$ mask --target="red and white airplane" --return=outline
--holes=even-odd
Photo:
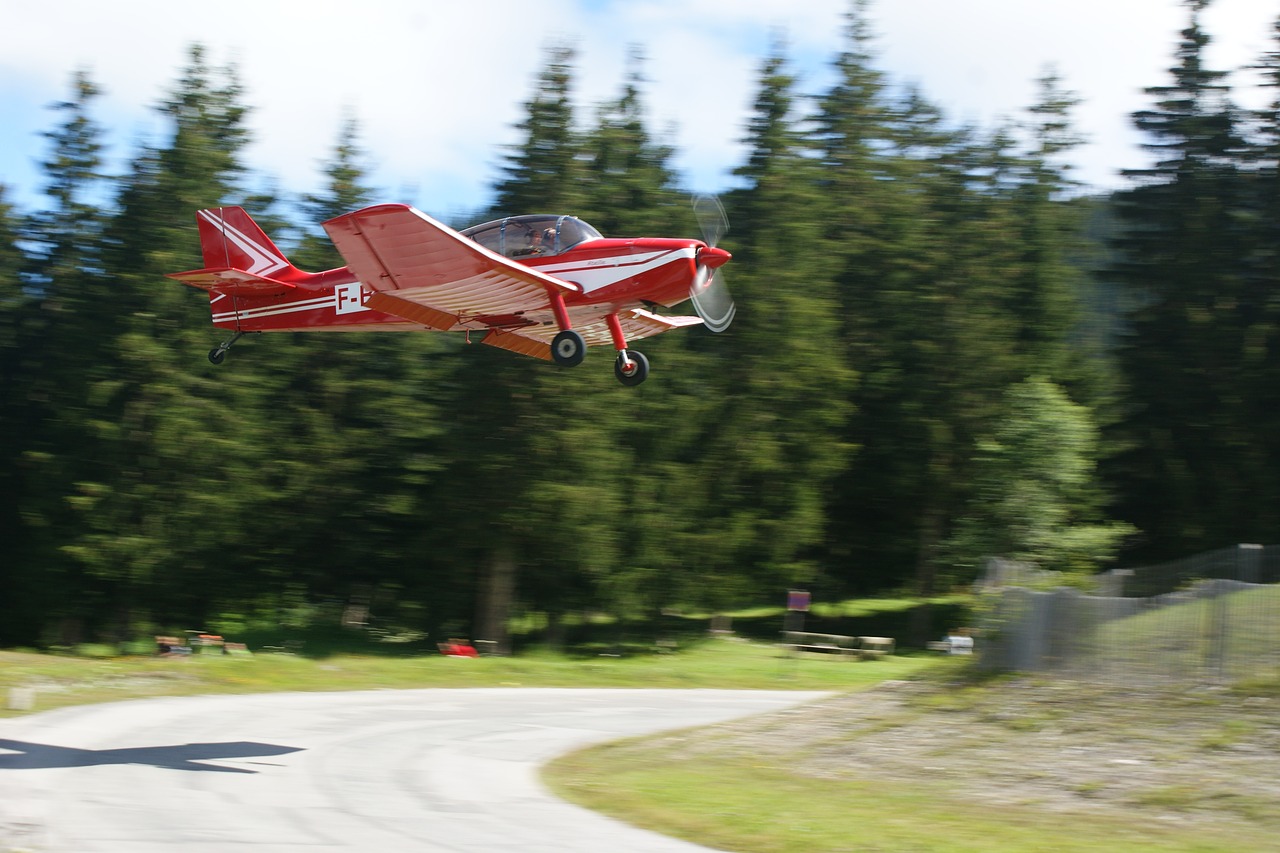
[[[736,310],[716,271],[732,257],[714,244],[726,228],[723,210],[713,197],[698,197],[694,207],[706,239],[606,238],[584,221],[565,215],[517,215],[455,231],[408,205],[374,205],[324,222],[324,227],[348,266],[313,274],[295,268],[242,207],[226,207],[197,211],[204,269],[168,274],[175,280],[208,291],[214,325],[235,333],[208,354],[211,362],[221,363],[232,344],[246,332],[293,331],[483,331],[482,343],[571,366],[581,363],[587,347],[611,343],[616,351],[615,374],[625,386],[639,385],[648,375],[648,360],[627,343],[676,328],[703,323],[716,332],[726,329]],[[671,316],[655,312],[692,298],[698,316]]]

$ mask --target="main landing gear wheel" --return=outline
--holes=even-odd
[[[643,353],[631,351],[626,353],[620,352],[615,362],[615,374],[617,378],[623,385],[631,387],[641,384],[647,377],[649,370],[649,363]]]
[[[585,340],[578,332],[571,330],[565,330],[556,335],[551,344],[552,357],[556,364],[565,367],[574,367],[583,361],[586,350]]]

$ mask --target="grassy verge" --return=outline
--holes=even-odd
[[[0,651],[0,705],[14,687],[35,689],[35,711],[71,705],[159,696],[240,693],[442,687],[496,687],[501,686],[777,689],[846,691],[892,679],[908,677],[935,662],[933,658],[900,656],[874,661],[829,658],[817,655],[783,658],[776,646],[731,639],[712,639],[691,644],[676,652],[622,657],[599,656],[586,658],[534,652],[514,657],[467,659],[446,658],[437,654],[420,656],[338,655],[316,659],[284,654],[256,654],[251,656],[129,657],[101,659]],[[0,718],[22,712],[0,709]]]
[[[1272,796],[1280,780],[1269,759],[1280,733],[1271,705],[1271,682],[1242,694],[1234,691],[1153,693],[1010,678],[974,680],[930,678],[894,689],[846,694],[794,710],[709,728],[601,745],[561,758],[545,768],[544,779],[561,797],[640,826],[738,853],[831,853],[854,850],[884,853],[1018,853],[1025,851],[1161,851],[1165,853],[1272,851],[1280,826],[1280,805]]]
[[[1164,851],[1168,853],[1274,851],[1275,836],[1259,827],[1226,835],[1085,812],[1065,813],[1018,805],[984,808],[957,798],[942,785],[929,783],[926,769],[919,784],[812,779],[781,766],[762,765],[746,759],[683,761],[664,751],[633,744],[592,749],[555,763],[545,776],[562,797],[635,824],[719,849],[758,853],[833,853],[857,850],[883,853],[1024,853],[1029,850],[1092,853],[1099,850]],[[599,767],[608,767],[608,785],[600,783]]]

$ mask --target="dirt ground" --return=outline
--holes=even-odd
[[[715,734],[684,745],[685,751],[732,749],[763,758],[772,757],[807,775],[829,778],[893,780],[915,785],[939,783],[951,795],[991,805],[1013,804],[1077,812],[1103,811],[1182,825],[1249,824],[1280,829],[1280,698],[1205,687],[1150,688],[1019,678],[981,684],[888,683],[871,691],[844,695],[788,711],[716,727]]]

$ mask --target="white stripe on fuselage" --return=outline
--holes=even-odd
[[[237,320],[248,320],[327,308],[335,308],[335,298],[332,293],[322,297],[286,303],[269,305],[256,308],[217,313],[213,314],[213,322],[227,322]]]
[[[579,284],[586,294],[630,278],[639,276],[679,259],[685,258],[692,259],[696,257],[697,247],[686,247],[678,249],[653,251],[641,254],[629,254],[599,258],[588,262],[578,261],[540,265],[535,267],[541,272]]]
[[[580,284],[585,295],[625,280],[639,276],[677,260],[696,257],[696,247],[605,257],[586,262],[579,261],[541,265],[539,271]],[[322,309],[336,309],[335,295],[331,293],[321,297],[212,314],[216,323],[252,320]],[[221,300],[221,293],[213,302]]]

